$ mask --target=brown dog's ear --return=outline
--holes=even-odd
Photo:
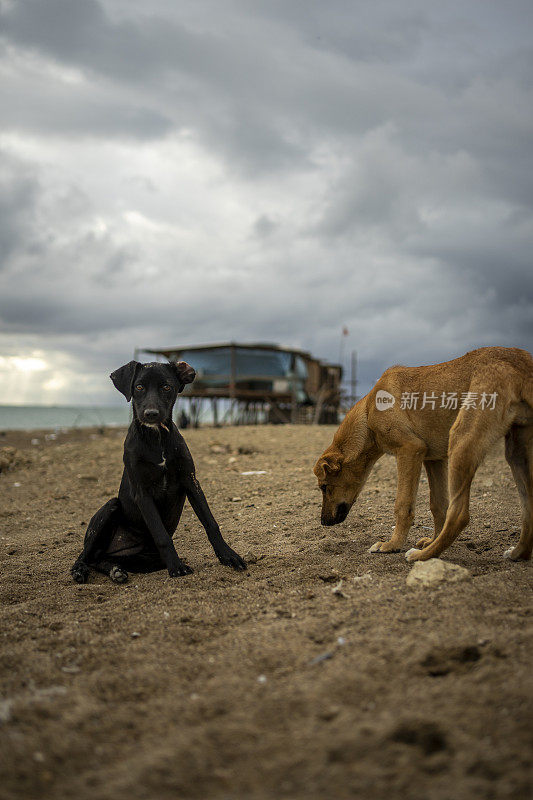
[[[315,474],[320,481],[324,480],[329,476],[337,474],[341,468],[343,458],[340,453],[338,454],[329,454],[326,456],[322,456],[317,462],[314,469]]]
[[[181,385],[178,391],[178,393],[182,392],[186,384],[193,382],[196,376],[195,370],[186,362],[181,361],[179,362],[171,362],[171,366],[175,371]]]
[[[128,402],[131,400],[133,383],[138,369],[141,366],[139,362],[132,360],[128,364],[124,365],[109,375],[114,385],[126,398]]]

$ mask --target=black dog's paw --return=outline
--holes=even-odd
[[[225,565],[232,567],[234,569],[243,571],[247,569],[247,563],[239,555],[228,546],[223,549],[216,551],[216,554],[220,562]]]
[[[109,576],[112,581],[116,583],[120,584],[124,583],[128,581],[128,574],[125,570],[120,567],[115,565],[110,569]]]
[[[87,582],[89,575],[89,569],[86,564],[80,563],[75,563],[71,569],[71,575],[74,581],[81,584]]]
[[[168,570],[170,577],[178,577],[187,575],[193,573],[193,569],[180,559]]]

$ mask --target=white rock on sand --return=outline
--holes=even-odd
[[[469,579],[471,575],[468,569],[452,563],[433,558],[426,561],[419,561],[415,562],[406,580],[406,584],[411,587],[432,587],[447,582],[457,582]]]

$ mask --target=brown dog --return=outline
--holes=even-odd
[[[421,539],[406,555],[408,561],[425,560],[440,555],[468,524],[470,487],[476,471],[489,448],[501,437],[505,436],[505,453],[518,489],[523,513],[521,534],[518,544],[504,553],[511,560],[530,559],[533,545],[533,360],[528,352],[514,348],[487,347],[472,351],[459,358],[440,364],[415,368],[396,366],[386,370],[373,389],[350,410],[335,435],[333,441],[316,463],[314,470],[323,494],[321,522],[324,526],[343,522],[359,494],[375,462],[385,453],[393,453],[397,459],[398,483],[395,510],[395,527],[391,540],[374,544],[370,552],[396,552],[403,549],[412,521],[422,464],[428,476],[431,510],[434,520],[434,536]]]

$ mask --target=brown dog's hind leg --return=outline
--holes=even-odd
[[[520,539],[516,546],[504,552],[505,557],[514,560],[530,560],[533,547],[533,426],[523,427],[513,425],[507,435],[505,441],[505,456],[510,466],[518,489],[522,510],[522,525]]]
[[[393,534],[389,541],[378,541],[370,548],[369,553],[390,553],[397,552],[403,549],[408,534],[414,520],[414,511],[421,469],[426,449],[425,445],[421,440],[413,438],[399,449],[396,456],[398,473],[398,482],[395,506],[395,526]]]
[[[439,556],[444,550],[452,544],[469,522],[469,505],[471,484],[477,469],[492,444],[503,434],[500,425],[488,424],[481,412],[474,409],[462,409],[450,431],[449,446],[449,490],[450,500],[443,528],[438,536],[422,550],[413,548],[406,553],[407,561],[426,560]]]
[[[436,461],[424,461],[424,466],[427,474],[430,494],[430,507],[434,522],[434,536],[423,537],[417,542],[416,547],[422,549],[431,543],[441,532],[446,516],[448,505],[448,464],[447,459]]]

